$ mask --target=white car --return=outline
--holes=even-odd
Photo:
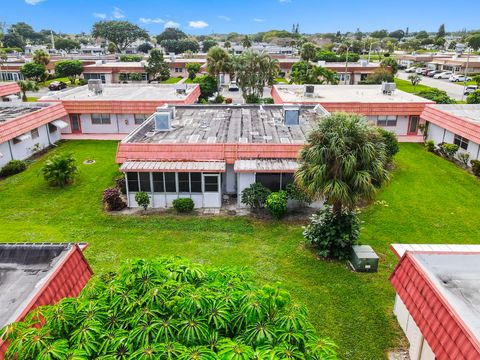
[[[404,72],[409,73],[413,73],[415,72],[417,68],[415,67],[410,67],[404,70],[406,71]]]
[[[444,72],[437,74],[432,77],[435,79],[448,79],[454,74],[450,71],[444,71]]]
[[[415,71],[416,74],[420,74],[427,69],[425,68],[417,68]]]
[[[468,81],[466,82],[473,80],[469,77],[465,77],[465,75],[452,75],[449,79],[449,81],[454,82],[461,82]]]
[[[228,91],[239,91],[239,89],[235,81],[232,81],[229,86]]]

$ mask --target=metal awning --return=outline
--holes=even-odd
[[[180,161],[125,161],[120,168],[120,172],[127,172],[131,171],[146,172],[150,171],[169,172],[225,172],[226,166],[225,161],[200,161],[196,162]]]
[[[20,141],[24,141],[32,138],[30,133],[27,133],[20,135],[14,138],[15,140]]]
[[[61,120],[55,120],[50,123],[55,126],[59,129],[63,129],[69,126],[70,125],[66,122]]]
[[[234,168],[234,172],[270,172],[275,173],[290,172],[294,172],[298,170],[299,165],[295,159],[244,159],[235,161]]]

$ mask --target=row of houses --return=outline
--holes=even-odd
[[[473,54],[472,55],[468,54],[433,54],[429,53],[427,54],[405,55],[397,55],[396,58],[399,64],[404,67],[408,67],[415,66],[420,64],[432,70],[453,71],[451,72],[463,74],[466,70],[467,74],[473,74],[480,73],[480,59],[479,55]]]

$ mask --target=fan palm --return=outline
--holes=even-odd
[[[22,101],[26,102],[28,99],[25,92],[30,91],[35,92],[39,91],[40,88],[36,81],[29,80],[21,80],[17,82],[19,86],[22,93]]]
[[[388,172],[386,168],[386,159],[385,146],[377,129],[367,123],[366,119],[358,115],[342,113],[335,113],[322,119],[308,137],[308,144],[301,150],[300,157],[301,165],[296,174],[296,182],[316,199],[324,197],[327,203],[333,205],[333,212],[338,215],[345,209],[353,210],[360,200],[372,198],[376,191],[376,187],[388,179]]]
[[[75,176],[77,172],[76,160],[74,159],[72,154],[65,154],[63,155],[55,155],[46,161],[45,165],[43,166],[42,171],[44,177],[47,182],[53,186],[58,186],[62,187],[73,182]]]
[[[219,89],[221,85],[220,78],[220,74],[225,73],[228,65],[230,61],[230,55],[227,51],[222,48],[218,46],[214,46],[208,51],[207,58],[207,70],[210,75],[217,77]]]

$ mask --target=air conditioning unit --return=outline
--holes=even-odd
[[[360,66],[364,67],[368,66],[368,60],[365,60],[363,59],[359,61]]]
[[[167,111],[163,111],[165,112],[158,112],[154,114],[155,130],[156,131],[169,131],[171,128],[171,112]]]
[[[94,94],[98,94],[102,93],[103,89],[103,85],[102,84],[101,79],[91,79],[89,80],[88,81],[88,90],[93,92]]]
[[[300,113],[300,108],[299,106],[291,105],[284,105],[283,109],[284,115],[284,124],[288,126],[293,125],[299,125]]]
[[[378,268],[378,263],[379,257],[370,246],[366,245],[354,245],[352,248],[350,260],[350,264],[354,271],[361,272],[377,272]]]
[[[382,82],[382,93],[386,95],[391,95],[396,89],[396,84],[394,83],[386,82]]]
[[[304,96],[307,97],[313,97],[315,88],[314,85],[305,85]]]
[[[186,93],[188,86],[187,84],[181,83],[183,84],[178,84],[175,86],[176,94],[186,94]]]
[[[322,67],[324,67],[326,65],[326,61],[317,61],[317,66]]]

